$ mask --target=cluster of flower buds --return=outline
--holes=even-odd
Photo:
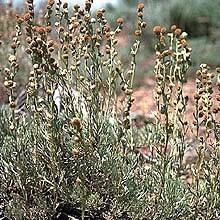
[[[143,13],[144,5],[145,4],[141,3],[138,5],[137,12],[137,16],[138,18],[137,23],[137,27],[134,32],[136,39],[135,43],[132,45],[130,54],[131,56],[130,68],[127,73],[128,77],[128,81],[127,79],[126,81],[124,77],[122,77],[122,90],[124,91],[125,97],[122,103],[123,105],[123,124],[125,129],[129,129],[130,127],[130,113],[131,107],[134,101],[134,97],[132,96],[133,92],[133,84],[134,76],[136,68],[136,57],[138,53],[140,46],[140,37],[142,34],[143,29],[145,29],[147,25],[145,21],[143,21]],[[123,23],[123,20],[119,17],[118,22],[120,25],[120,22]]]
[[[160,100],[159,99],[163,91],[165,91],[165,86],[167,83],[167,92],[171,95],[173,89],[177,83],[183,84],[186,80],[186,73],[191,64],[190,56],[192,49],[187,47],[186,37],[187,39],[187,33],[182,31],[181,29],[176,27],[176,25],[172,25],[170,29],[172,31],[169,33],[167,33],[167,29],[165,27],[155,26],[153,31],[158,40],[158,42],[155,47],[156,51],[157,59],[155,69],[155,76],[157,85],[156,92],[156,100]],[[166,39],[167,36],[169,40]]]
[[[82,131],[82,127],[81,120],[79,118],[75,117],[73,119],[72,117],[71,123],[70,121],[71,125],[72,125],[76,128],[77,132],[81,132]]]
[[[214,72],[210,72],[210,67],[206,64],[201,64],[199,70],[196,71],[196,75],[197,77],[196,82],[196,86],[197,90],[194,95],[194,99],[195,99],[198,110],[198,118],[208,126],[205,126],[211,128],[212,118],[212,113],[213,102],[212,98],[213,90],[212,83],[213,85],[213,78],[215,77],[215,73]],[[198,120],[194,120],[194,125],[198,127]]]
[[[141,2],[138,6],[137,10],[138,20],[137,22],[138,26],[136,30],[135,31],[135,36],[141,36],[142,34],[142,29],[145,29],[147,27],[147,23],[144,21],[143,20],[143,14],[144,4],[142,3]]]
[[[10,54],[8,55],[8,59],[10,66],[10,70],[9,68],[5,68],[4,71],[5,78],[4,82],[4,86],[6,87],[9,92],[9,107],[13,109],[16,107],[16,103],[14,101],[13,92],[16,87],[15,77],[17,72],[19,68],[19,65],[17,61],[16,50],[16,49],[17,46],[12,50],[14,50],[14,54]],[[14,44],[16,45],[20,45],[20,43],[17,38],[18,37],[14,37],[13,40],[14,40]]]

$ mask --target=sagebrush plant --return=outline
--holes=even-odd
[[[181,174],[186,167],[183,163],[183,158],[188,146],[186,139],[190,134],[196,142],[196,153],[198,157],[196,163],[190,167],[193,176],[192,187],[189,192],[193,194],[187,196],[193,200],[188,204],[192,207],[189,219],[194,217],[214,219],[219,217],[219,205],[217,201],[219,200],[218,186],[219,182],[219,175],[217,165],[219,157],[219,140],[218,136],[219,132],[219,92],[216,97],[212,97],[213,89],[213,80],[216,75],[214,72],[209,72],[210,68],[207,64],[201,64],[199,69],[196,73],[196,86],[197,90],[194,95],[195,103],[195,112],[193,113],[194,119],[191,126],[186,116],[189,97],[184,95],[183,88],[186,81],[186,73],[191,64],[190,56],[192,49],[188,47],[187,39],[187,34],[174,25],[171,28],[171,33],[166,34],[166,27],[155,26],[153,30],[159,42],[155,46],[157,58],[155,69],[156,86],[155,93],[155,99],[157,104],[156,123],[164,133],[164,137],[161,139],[160,144],[156,143],[155,148],[159,158],[162,163],[161,178],[162,187],[166,187],[166,178],[173,178]],[[211,159],[206,162],[205,155],[209,151]],[[219,74],[216,80],[217,82],[216,86],[219,91]],[[205,175],[205,180],[201,177]],[[219,73],[219,67],[216,71]],[[210,197],[206,196],[211,193]]]
[[[17,16],[16,34],[13,40],[13,51],[8,55],[9,66],[4,69],[5,79],[4,84],[8,89],[11,112],[9,127],[12,138],[2,147],[4,166],[2,189],[8,189],[12,183],[10,192],[3,193],[7,212],[10,218],[23,219],[49,218],[58,215],[58,209],[63,204],[70,203],[73,207],[81,209],[81,219],[93,212],[110,219],[124,215],[139,218],[140,214],[134,211],[136,206],[140,206],[142,198],[146,189],[144,180],[137,180],[133,171],[138,164],[139,159],[133,151],[134,145],[129,112],[133,101],[132,90],[136,64],[135,60],[140,44],[141,31],[146,25],[142,18],[143,4],[138,5],[138,26],[134,32],[136,39],[131,49],[131,64],[128,72],[123,71],[115,46],[117,42],[116,36],[121,32],[123,25],[123,18],[117,18],[118,26],[113,30],[104,15],[105,9],[98,10],[94,18],[90,12],[92,1],[86,1],[84,8],[74,4],[73,15],[70,15],[67,3],[49,1],[46,7],[45,23],[40,26],[35,24],[35,15],[33,1],[27,1],[29,11],[21,17]],[[19,73],[19,62],[16,56],[22,43],[20,39],[25,37],[25,51],[30,57],[32,68],[29,74],[26,88],[27,92],[26,115],[19,117],[15,114],[16,104],[14,94],[16,86],[15,78]],[[63,111],[60,113],[53,99],[56,88],[62,88],[62,105]],[[121,87],[124,97],[119,108],[117,104],[116,87]],[[74,95],[77,90],[78,98]],[[6,156],[11,153],[10,159]]]
[[[216,74],[210,72],[207,65],[202,64],[197,72],[194,120],[191,125],[186,116],[189,97],[185,96],[183,91],[187,71],[191,64],[190,56],[192,49],[188,47],[186,33],[173,25],[170,31],[163,27],[157,26],[153,29],[157,42],[155,47],[157,59],[154,72],[156,81],[155,96],[157,107],[154,121],[139,129],[132,126],[130,111],[134,100],[133,93],[134,77],[138,67],[136,61],[146,23],[143,19],[144,4],[140,3],[137,9],[137,26],[134,32],[134,42],[130,49],[130,67],[125,71],[117,50],[117,37],[123,29],[124,18],[117,18],[117,27],[111,28],[105,16],[105,9],[100,9],[94,15],[91,11],[92,1],[86,1],[83,8],[76,4],[72,8],[65,2],[50,0],[46,6],[46,11],[42,23],[36,24],[37,18],[32,0],[27,0],[28,12],[21,16],[17,16],[16,30],[8,57],[8,65],[4,67],[4,84],[8,91],[9,99],[9,107],[0,108],[1,123],[0,174],[0,199],[5,217],[13,219],[58,219],[75,217],[85,219],[218,219],[220,215],[219,198],[219,135],[220,131],[219,120],[219,104],[213,105],[214,101],[220,102],[219,91],[216,97],[212,97],[213,89],[212,84],[216,79],[218,91],[220,88],[219,67]],[[21,72],[20,66],[22,62],[18,57],[24,47],[31,63],[26,86],[27,98],[25,105],[26,113],[21,115],[16,114],[15,90],[17,86],[16,78]],[[189,144],[185,141],[189,132],[196,141],[197,161],[191,165],[184,164],[183,159]],[[146,160],[137,150],[142,144],[150,146],[150,155]],[[192,182],[189,186],[182,178],[186,170],[192,171]],[[53,97],[58,90],[62,98],[61,107]],[[210,151],[210,161],[205,160],[205,152]]]

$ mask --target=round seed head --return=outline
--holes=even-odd
[[[153,29],[154,34],[159,35],[161,31],[161,27],[159,26],[155,26]]]
[[[73,155],[78,155],[78,150],[74,148],[73,148],[71,152],[72,152]]]
[[[137,29],[135,31],[135,35],[137,36],[141,36],[142,32],[141,30]]]
[[[167,29],[164,27],[161,28],[161,33],[164,34],[167,32]]]
[[[76,184],[79,185],[80,185],[82,184],[82,180],[78,177],[76,180]]]
[[[15,108],[16,107],[16,103],[14,102],[10,102],[9,105],[10,108]]]
[[[79,118],[74,117],[71,121],[71,124],[78,125],[80,125],[81,122]]]
[[[31,16],[30,13],[26,13],[24,16],[24,20],[27,21],[29,20]]]
[[[172,25],[170,29],[171,29],[172,33],[173,32],[177,29],[177,26],[176,25]]]
[[[124,19],[123,18],[119,18],[118,17],[117,22],[120,24],[124,23]]]
[[[177,28],[174,32],[174,33],[176,36],[180,36],[180,35],[182,31],[180,28]]]
[[[80,138],[79,137],[75,137],[74,140],[74,142],[79,143],[80,142]]]

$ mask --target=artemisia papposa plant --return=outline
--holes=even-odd
[[[218,74],[216,86],[218,90],[217,96],[213,98],[213,88],[215,73],[210,71],[210,67],[206,64],[201,64],[199,69],[196,72],[196,91],[194,95],[195,105],[195,109],[193,125],[194,132],[198,145],[196,150],[198,157],[195,166],[192,167],[193,176],[193,180],[195,199],[194,197],[195,205],[193,209],[195,212],[195,216],[202,216],[200,215],[202,204],[204,200],[208,201],[207,205],[208,209],[206,216],[211,219],[215,211],[215,207],[219,199],[219,195],[213,192],[220,189],[218,184],[220,176],[219,172],[220,162],[219,164],[220,148],[219,136],[220,128],[219,119],[220,105],[218,104],[220,100],[219,97],[219,93],[220,89],[219,84],[220,77],[218,68],[216,69]],[[206,162],[205,155],[211,151],[210,160]],[[208,193],[203,191],[203,181],[205,181]],[[215,101],[218,105],[214,106]]]
[[[190,55],[192,49],[188,47],[186,39],[188,35],[174,25],[171,28],[171,32],[167,34],[167,31],[165,27],[156,26],[153,30],[158,41],[155,47],[156,51],[157,59],[155,67],[155,75],[156,81],[155,98],[157,105],[157,120],[161,127],[164,131],[165,135],[160,146],[157,150],[163,161],[172,160],[171,164],[166,164],[164,168],[164,175],[170,167],[170,165],[175,163],[181,169],[185,147],[185,138],[188,128],[188,123],[186,119],[186,109],[188,97],[183,95],[183,85],[186,80],[186,74],[191,64]]]
[[[155,98],[157,105],[156,124],[164,133],[164,137],[160,139],[160,143],[156,142],[153,146],[156,150],[157,156],[161,159],[157,162],[162,163],[161,188],[159,192],[159,198],[161,199],[167,181],[171,176],[175,177],[184,171],[183,157],[187,149],[186,137],[190,134],[196,142],[196,150],[197,159],[196,164],[191,167],[193,175],[192,187],[194,195],[191,199],[196,201],[192,207],[193,216],[202,217],[201,212],[201,208],[204,200],[208,201],[208,211],[206,214],[210,219],[214,216],[213,212],[219,198],[219,194],[215,194],[219,180],[219,150],[219,111],[219,91],[218,93],[216,99],[212,96],[213,92],[213,81],[216,75],[214,72],[209,72],[210,67],[206,64],[201,64],[199,69],[196,73],[196,91],[194,95],[195,107],[194,119],[192,125],[187,120],[186,115],[189,97],[184,95],[183,88],[186,81],[186,74],[191,64],[190,56],[192,49],[188,47],[187,39],[187,34],[180,29],[173,25],[170,33],[166,33],[167,31],[165,27],[155,26],[153,30],[158,42],[155,47],[157,58],[155,68],[155,77],[156,81]],[[207,189],[212,196],[207,196],[207,191],[203,191],[204,185],[201,180],[205,173],[207,184]],[[219,68],[217,68],[217,89],[219,90]],[[210,154],[211,159],[206,162],[205,155]],[[176,168],[178,172],[173,172]]]
[[[69,10],[69,5],[65,2],[50,0],[46,6],[46,12],[42,24],[36,24],[36,15],[32,0],[27,0],[28,12],[21,16],[17,16],[16,35],[13,39],[13,51],[9,56],[9,67],[5,69],[5,85],[8,89],[11,113],[10,129],[14,139],[13,147],[15,152],[20,152],[15,172],[21,179],[18,187],[21,189],[19,207],[21,211],[17,213],[18,219],[25,215],[30,219],[34,219],[38,210],[32,207],[31,197],[38,195],[38,199],[36,208],[40,206],[44,198],[41,193],[47,192],[50,200],[49,210],[43,207],[42,215],[56,215],[57,207],[61,201],[71,201],[81,208],[81,218],[84,219],[91,197],[102,184],[107,192],[114,196],[112,212],[103,214],[115,216],[120,215],[119,203],[121,195],[117,187],[123,183],[123,178],[119,174],[125,165],[132,164],[133,169],[137,164],[136,160],[131,160],[135,155],[133,151],[134,147],[130,114],[131,105],[134,100],[133,95],[133,85],[136,68],[136,57],[139,49],[142,32],[146,25],[143,19],[144,4],[138,4],[137,15],[137,27],[134,32],[135,41],[131,48],[131,61],[129,70],[124,72],[116,47],[118,42],[117,36],[122,30],[124,21],[122,17],[117,19],[118,26],[114,29],[110,27],[106,18],[104,8],[97,11],[94,16],[91,12],[92,1],[86,1],[83,9],[77,4],[73,6],[73,10]],[[19,61],[17,57],[17,51],[20,47],[22,38],[25,38],[25,51],[29,57],[33,69],[29,72],[27,87],[26,114],[18,118],[15,113],[16,104],[14,90],[16,86],[15,78],[19,73]],[[118,157],[116,165],[117,169],[113,169],[113,177],[106,167],[99,167],[104,161],[107,154],[110,165]],[[55,102],[54,96],[57,89],[62,97],[62,113]],[[116,91],[120,86],[125,97],[121,100],[121,108],[118,107],[118,95]],[[28,166],[30,170],[34,170],[33,174],[29,177]],[[105,178],[110,178],[110,183],[106,182]],[[13,177],[13,182],[18,183],[17,179]],[[11,214],[16,215],[15,211],[11,210]],[[100,175],[104,177],[98,181]],[[102,163],[96,163],[99,159]],[[20,170],[25,171],[19,174]],[[39,191],[34,189],[39,187]],[[28,179],[31,178],[35,183]]]

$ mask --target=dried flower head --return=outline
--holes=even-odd
[[[138,16],[139,18],[143,18],[143,12],[138,12]]]
[[[96,12],[96,14],[98,18],[102,18],[103,14],[104,13],[100,10]]]
[[[79,185],[80,185],[82,184],[82,180],[78,177],[76,180],[76,184]]]
[[[200,100],[200,95],[197,93],[194,94],[194,99],[198,100],[199,98]]]
[[[52,40],[51,39],[48,43],[48,47],[52,47],[54,45],[54,41]]]
[[[161,27],[159,26],[155,26],[153,29],[154,34],[159,35],[161,31]]]
[[[17,18],[17,23],[20,24],[24,22],[24,18],[18,17]]]
[[[24,16],[24,20],[27,21],[29,20],[31,16],[30,13],[26,13]]]
[[[10,108],[15,108],[16,107],[16,103],[14,102],[10,102],[9,105]]]
[[[45,30],[46,28],[46,32],[50,33],[52,31],[52,27],[50,26],[46,26]]]
[[[67,55],[69,54],[63,54],[62,57],[63,59],[67,60],[69,56]]]
[[[187,43],[185,39],[181,40],[181,45],[184,47],[188,46],[187,45]]]
[[[177,26],[176,25],[172,25],[170,29],[171,29],[172,33],[173,32],[177,29]]]
[[[63,8],[68,8],[68,3],[66,2],[63,3]]]
[[[74,7],[75,10],[77,10],[81,7],[80,6],[79,4],[75,4]]]
[[[147,27],[147,23],[145,22],[141,22],[140,26],[143,28],[146,28]]]
[[[74,22],[73,24],[73,28],[77,28],[79,26],[79,22]]]
[[[90,2],[87,0],[86,0],[85,5],[85,10],[88,11],[90,10],[91,6],[91,2]]]
[[[174,32],[174,33],[176,36],[180,36],[180,35],[182,31],[180,28],[177,28]]]
[[[138,29],[137,30],[136,28],[135,33],[136,36],[140,36],[142,33],[142,31]]]
[[[78,125],[80,125],[81,122],[79,118],[74,117],[71,121],[71,124]]]
[[[124,93],[127,95],[131,95],[133,92],[133,90],[131,89],[127,89],[129,88],[125,89]]]
[[[74,142],[79,143],[80,142],[80,138],[78,137],[74,137]]]
[[[89,58],[89,54],[84,54],[84,58],[87,59]]]
[[[139,4],[138,5],[138,10],[140,11],[144,9],[144,5],[145,4],[141,3]]]
[[[27,54],[31,54],[32,52],[33,51],[29,48],[26,48],[25,51]]]
[[[12,49],[16,49],[17,46],[16,43],[12,43],[11,46]]]
[[[49,0],[49,3],[47,4],[53,5],[55,2],[55,0]]]
[[[78,155],[78,150],[74,148],[73,148],[71,152],[72,152],[73,155]]]
[[[161,28],[161,33],[164,34],[167,32],[167,29],[164,27]]]
[[[45,29],[43,27],[35,26],[34,28],[38,33],[38,34],[42,35],[45,34]]]
[[[124,23],[124,19],[123,18],[119,18],[118,17],[117,22],[120,24]]]

